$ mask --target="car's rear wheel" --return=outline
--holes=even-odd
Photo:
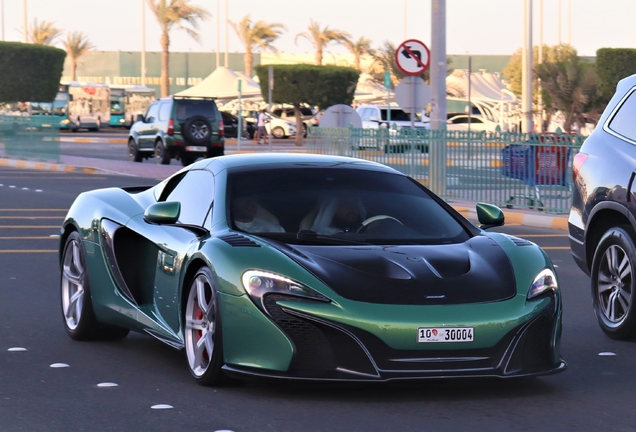
[[[134,140],[133,138],[130,138],[128,142],[128,158],[130,161],[137,162],[141,162],[142,160],[142,156],[141,152],[139,152],[137,145]]]
[[[188,118],[185,122],[182,128],[182,133],[187,141],[193,144],[198,145],[206,144],[210,139],[212,135],[212,127],[210,122],[206,117],[199,115]]]
[[[602,237],[594,253],[591,276],[593,301],[594,310],[601,329],[610,337],[614,339],[633,339],[636,335],[636,314],[633,297],[636,290],[636,247],[634,243],[634,232],[630,227],[622,226],[609,229]]]
[[[166,149],[162,141],[158,139],[155,144],[154,157],[156,164],[163,164],[167,165],[170,164],[170,160],[171,158],[169,153]]]
[[[274,138],[281,139],[286,137],[285,132],[283,128],[279,126],[272,128],[272,134]]]
[[[124,328],[107,326],[98,322],[95,317],[92,305],[90,287],[86,269],[86,260],[79,233],[74,231],[69,236],[65,244],[62,259],[61,286],[61,299],[64,324],[67,334],[74,340],[117,339],[124,338],[130,330]]]
[[[222,351],[221,323],[218,296],[214,286],[212,272],[206,267],[202,267],[195,275],[191,282],[187,299],[184,316],[185,326],[185,348],[190,372],[199,384],[206,386],[218,385],[227,379],[221,370],[223,357]]]

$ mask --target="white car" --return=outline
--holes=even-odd
[[[470,116],[470,131],[479,131],[494,132],[499,124],[486,119],[481,116]],[[461,114],[463,115],[457,115],[452,117],[447,120],[447,130],[451,130],[468,131],[468,115]]]
[[[410,114],[397,107],[390,107],[390,120],[388,119],[389,113],[389,107],[377,105],[361,105],[356,110],[361,118],[363,128],[372,128],[376,129],[381,127],[385,127],[401,129],[407,129],[411,127],[411,123]],[[430,124],[427,118],[423,121],[416,115],[414,124],[415,130],[430,129]]]
[[[291,137],[296,135],[296,126],[295,122],[283,119],[273,115],[269,112],[265,112],[266,118],[266,123],[265,125],[268,133],[271,133],[273,137],[278,139]],[[252,113],[245,116],[247,122],[256,123],[256,115]]]

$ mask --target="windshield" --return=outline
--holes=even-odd
[[[229,177],[228,202],[229,218],[234,229],[263,235],[290,243],[303,243],[315,241],[319,245],[343,244],[343,240],[375,244],[442,244],[462,242],[469,238],[469,234],[462,224],[450,214],[421,186],[407,177],[397,174],[346,168],[326,168],[304,167],[230,173]],[[330,237],[334,238],[333,242],[324,241]]]
[[[125,111],[124,109],[125,103],[125,97],[123,96],[114,96],[114,97],[111,95],[110,107],[111,115],[123,115]]]
[[[62,99],[62,101],[59,97],[53,102],[31,102],[31,111],[33,115],[53,115],[62,116],[66,115],[67,100]]]

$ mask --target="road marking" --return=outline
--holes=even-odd
[[[0,240],[16,240],[20,239],[25,240],[46,239],[51,240],[58,240],[58,236],[54,237],[48,236],[25,236],[21,237],[0,237]]]
[[[18,229],[22,228],[29,229],[37,229],[41,228],[52,229],[59,229],[60,227],[59,225],[49,226],[31,226],[11,225],[0,225],[0,229]]]
[[[541,247],[542,249],[547,250],[570,250],[570,247],[568,246],[566,247]]]
[[[1,209],[0,207],[0,212],[4,211],[11,212],[25,211],[28,212],[32,211],[33,212],[42,212],[55,211],[66,212],[69,210],[67,209],[32,209],[28,208],[16,209]]]
[[[0,253],[57,253],[60,251],[56,250],[0,250]]]
[[[34,216],[20,215],[18,216],[0,216],[0,219],[26,219],[30,220],[41,219],[63,219],[64,217],[63,215],[55,216]]]
[[[515,236],[522,237],[527,238],[525,237],[532,238],[540,238],[561,237],[568,237],[568,234],[514,234]]]

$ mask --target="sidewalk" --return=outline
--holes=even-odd
[[[160,165],[147,161],[140,163],[112,160],[60,155],[60,163],[51,163],[5,158],[3,149],[0,147],[0,167],[6,167],[63,172],[73,172],[89,174],[108,174],[125,175],[153,179],[158,181],[166,178],[183,168],[177,161],[172,161],[172,165]],[[567,231],[567,215],[546,215],[539,211],[526,209],[501,209],[504,211],[506,223],[510,225],[520,225],[554,229]],[[476,203],[463,201],[449,201],[450,205],[471,221],[476,221],[477,217],[475,207]]]

